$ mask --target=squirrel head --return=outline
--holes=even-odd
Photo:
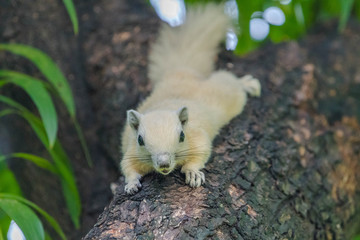
[[[127,122],[133,130],[138,151],[141,157],[145,156],[149,157],[155,170],[164,175],[169,174],[176,166],[176,153],[183,148],[186,141],[185,133],[184,133],[188,120],[188,112],[186,107],[182,107],[177,111],[153,111],[143,114],[140,113],[134,110],[127,111]]]

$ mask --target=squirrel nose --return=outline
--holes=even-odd
[[[160,163],[159,167],[162,168],[169,168],[170,167],[169,163]]]
[[[169,168],[170,166],[170,154],[168,153],[162,153],[157,156],[157,163],[159,168]]]

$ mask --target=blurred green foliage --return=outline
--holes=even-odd
[[[63,2],[69,15],[71,22],[72,22],[74,34],[77,35],[78,33],[79,26],[78,25],[78,20],[76,10],[72,0],[63,0]]]
[[[6,162],[0,160],[0,193],[7,193],[15,195],[21,196],[21,191],[19,186],[12,171],[10,171],[6,163]],[[0,238],[1,240],[4,236],[5,237],[9,227],[11,219],[7,216],[8,215],[1,210],[0,211]]]
[[[17,182],[13,175],[6,165],[6,160],[16,158],[29,161],[57,176],[60,180],[66,204],[75,227],[79,227],[80,223],[81,205],[80,198],[76,184],[75,177],[69,159],[63,149],[57,137],[58,124],[56,112],[52,98],[50,93],[57,93],[57,95],[64,103],[74,121],[76,120],[75,115],[75,109],[71,90],[64,76],[58,67],[49,56],[37,49],[25,45],[15,44],[0,44],[0,51],[3,50],[20,55],[30,60],[44,75],[48,81],[44,81],[32,77],[25,74],[13,71],[0,69],[0,88],[8,84],[13,84],[23,89],[31,98],[39,112],[40,118],[26,108],[12,99],[4,95],[0,94],[0,103],[7,107],[0,109],[0,118],[12,114],[18,115],[26,120],[51,157],[51,161],[29,153],[13,153],[5,155],[0,153],[0,178],[4,178],[0,182],[0,222],[1,234],[6,235],[11,219],[15,221],[22,230],[27,239],[45,239],[45,236],[42,224],[32,209],[34,209],[43,216],[54,228],[64,240],[65,236],[62,231],[57,222],[45,212],[34,204],[20,197],[21,193]],[[38,229],[33,232],[32,229]]]
[[[341,31],[345,28],[347,22],[350,16],[354,16],[360,20],[360,0],[236,0],[238,15],[238,32],[237,30],[238,43],[234,53],[241,55],[245,54],[257,48],[263,43],[269,40],[275,43],[296,39],[303,35],[306,31],[316,23],[332,19],[338,19],[338,30]],[[270,7],[275,7],[281,9],[285,16],[285,21],[281,26],[274,25],[269,23],[269,33],[265,39],[261,40],[255,40],[251,37],[250,30],[250,21],[255,18],[263,19],[262,13]],[[185,0],[185,4],[193,4],[211,2],[215,1],[204,0]],[[216,1],[214,2],[230,2],[228,1]]]
[[[4,193],[0,193],[0,208],[3,207],[3,210],[9,217],[15,221],[20,228],[27,239],[35,239],[39,240],[44,239],[52,239],[44,231],[42,224],[36,214],[35,216],[35,211],[45,219],[49,224],[57,233],[62,240],[66,240],[66,237],[60,226],[56,220],[35,204],[17,195]],[[0,232],[1,234],[1,227]]]
[[[287,4],[282,4],[286,1],[277,0],[250,0],[252,1],[237,0],[239,15],[239,25],[240,31],[238,44],[235,53],[240,54],[244,54],[258,47],[264,41],[257,41],[252,39],[250,35],[249,26],[252,14],[257,11],[263,12],[270,7],[277,7],[282,10],[285,16],[285,22],[281,26],[277,26],[270,24],[270,31],[267,38],[276,43],[279,42],[299,38],[308,29],[316,23],[334,18],[339,20],[338,28],[341,32],[345,27],[350,15],[352,13],[360,19],[360,0],[297,0],[287,1]]]
[[[7,159],[14,157],[20,158],[28,160],[45,169],[55,174],[60,178],[66,203],[75,226],[78,228],[81,209],[80,197],[76,186],[75,177],[69,160],[57,138],[57,117],[53,102],[51,97],[50,90],[57,93],[59,97],[67,108],[72,118],[75,118],[75,110],[73,98],[71,90],[66,80],[61,71],[51,58],[41,51],[37,49],[24,45],[16,44],[0,44],[0,50],[5,50],[22,56],[30,60],[44,75],[48,81],[45,82],[22,73],[6,70],[0,70],[0,87],[11,83],[19,86],[25,90],[31,98],[39,111],[40,118],[18,103],[6,96],[0,95],[0,102],[5,103],[8,108],[0,112],[6,112],[2,116],[10,114],[16,114],[24,118],[32,128],[52,158],[52,162],[30,154],[24,153],[14,153],[3,157]]]
[[[35,65],[46,78],[47,82],[32,77],[25,74],[9,70],[0,69],[0,88],[5,85],[12,84],[22,88],[29,96],[34,103],[39,112],[40,118],[12,99],[0,94],[0,101],[6,108],[0,109],[0,118],[12,114],[18,115],[26,120],[29,124],[52,158],[52,162],[44,158],[28,153],[11,153],[4,156],[0,151],[0,240],[6,238],[11,220],[14,220],[28,240],[34,239],[38,240],[51,239],[51,237],[45,232],[42,224],[36,213],[42,216],[57,233],[61,240],[65,240],[66,237],[57,221],[35,204],[23,198],[19,185],[14,175],[7,165],[7,161],[16,158],[28,161],[50,172],[59,178],[61,183],[64,197],[71,219],[77,229],[80,225],[81,202],[70,161],[57,138],[58,126],[58,120],[51,93],[55,93],[64,104],[69,113],[81,143],[87,160],[90,166],[92,165],[89,152],[80,126],[76,119],[75,105],[70,87],[66,79],[58,67],[51,58],[41,51],[26,45],[16,44],[0,44],[0,50],[7,51],[26,58]],[[72,0],[62,0],[68,13],[73,26],[74,33],[78,34],[78,21],[75,7]]]

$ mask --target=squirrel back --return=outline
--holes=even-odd
[[[208,4],[195,7],[188,10],[185,23],[179,27],[173,28],[165,24],[162,25],[158,38],[152,47],[149,58],[149,74],[150,80],[154,83],[160,82],[167,76],[180,71],[195,74],[201,78],[207,78],[213,71],[215,58],[218,52],[218,46],[225,36],[227,29],[230,25],[229,17],[225,15],[223,7],[215,4]]]
[[[169,175],[176,167],[181,167],[181,172],[185,174],[185,183],[193,187],[198,187],[205,182],[205,174],[201,171],[211,154],[212,141],[222,127],[234,117],[242,112],[247,100],[247,95],[259,96],[261,88],[259,81],[249,75],[239,78],[230,72],[222,70],[214,72],[214,65],[219,43],[225,35],[230,22],[229,18],[225,15],[223,5],[208,4],[189,9],[186,22],[178,28],[162,27],[159,38],[155,43],[150,56],[149,67],[149,76],[154,86],[151,95],[144,100],[136,110],[128,110],[127,115],[127,123],[122,139],[123,158],[121,162],[121,168],[126,181],[125,191],[130,194],[137,192],[141,187],[140,178],[150,172],[155,171],[163,175]]]

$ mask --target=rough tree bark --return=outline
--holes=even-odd
[[[276,45],[270,44],[243,58],[239,58],[227,53],[221,53],[218,66],[231,70],[238,75],[251,74],[260,79],[263,89],[261,99],[250,99],[243,113],[222,130],[214,142],[213,154],[205,169],[206,183],[200,188],[192,189],[184,184],[184,176],[177,171],[166,177],[154,173],[144,177],[142,190],[133,196],[124,195],[124,181],[120,177],[113,200],[100,216],[94,227],[83,239],[118,239],[349,239],[359,227],[360,194],[359,187],[360,153],[359,99],[360,73],[358,66],[360,59],[359,24],[353,24],[340,37],[335,30],[335,23],[315,28],[305,39]],[[139,39],[138,35],[147,36],[149,29],[154,29],[153,17],[143,13],[150,10],[142,5],[138,14],[127,5],[112,4],[100,6],[104,14],[114,11],[134,13],[134,21],[117,22],[120,32],[113,36],[111,45],[98,46],[111,53],[113,48],[121,62],[112,62],[106,74],[108,79],[121,78],[121,83],[109,79],[105,88],[115,90],[111,96],[121,98],[118,102],[126,104],[118,108],[134,107],[134,97],[125,103],[128,97],[138,94],[144,98],[150,89],[139,72],[143,74],[147,59],[134,49],[144,49],[153,38],[145,38],[145,45]],[[107,116],[117,116],[124,123],[124,112],[113,111],[107,108]],[[99,56],[87,65],[92,68],[107,58]],[[108,144],[110,152],[115,151],[114,144]],[[104,27],[110,23],[106,16],[103,20]],[[111,139],[119,133],[108,133]],[[112,27],[106,27],[103,31],[111,31]],[[130,50],[126,47],[136,45]]]
[[[300,41],[266,46],[242,59],[229,53],[221,53],[218,62],[219,67],[228,69],[238,75],[251,74],[261,79],[263,90],[261,99],[251,99],[242,114],[224,128],[214,142],[214,150],[211,158],[205,169],[206,185],[197,189],[191,189],[184,184],[184,176],[177,172],[165,177],[154,174],[144,177],[143,190],[130,198],[123,193],[123,179],[119,180],[114,198],[99,218],[97,224],[83,239],[338,239],[349,239],[359,226],[359,185],[360,131],[359,120],[360,70],[357,65],[360,60],[360,25],[354,22],[341,36],[337,35],[335,24],[325,25],[313,30],[311,34]],[[62,117],[61,136],[65,147],[72,158],[84,206],[82,228],[79,232],[74,231],[63,203],[59,184],[30,165],[16,165],[26,196],[42,206],[60,221],[70,239],[78,239],[86,233],[95,216],[107,201],[109,183],[116,169],[110,162],[119,163],[119,134],[125,120],[125,110],[136,106],[150,91],[146,75],[147,55],[150,43],[154,41],[158,27],[159,21],[150,6],[144,0],[123,0],[75,1],[80,21],[80,35],[74,38],[69,20],[61,1],[39,0],[35,2],[21,1],[8,1],[0,4],[0,41],[25,43],[42,49],[58,62],[68,79],[75,93],[80,122],[84,125],[86,136],[92,152],[95,168],[87,168],[70,124]],[[18,145],[24,145],[25,150],[40,148],[30,136],[30,130],[26,130],[17,137],[9,136],[10,150],[19,150]],[[8,54],[1,57],[2,66],[41,76],[28,62],[11,59]],[[23,130],[24,121],[12,127]]]

